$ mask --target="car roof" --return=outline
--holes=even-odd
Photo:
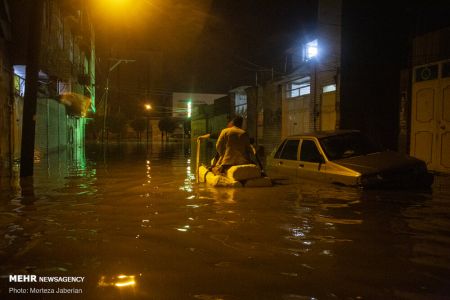
[[[307,132],[299,134],[289,136],[286,138],[292,138],[309,137],[322,138],[327,137],[340,135],[352,133],[360,133],[360,131],[358,130],[335,130],[333,131],[323,131]]]

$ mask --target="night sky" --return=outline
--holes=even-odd
[[[225,93],[231,89],[243,85],[254,85],[258,74],[259,84],[272,76],[272,68],[275,76],[282,75],[287,49],[298,44],[304,35],[311,33],[315,25],[318,7],[316,0],[294,0],[278,1],[244,0],[238,1],[208,0],[97,0],[94,10],[96,24],[97,56],[99,60],[97,86],[101,89],[104,83],[108,57],[133,58],[133,51],[150,51],[149,57],[152,62],[161,59],[161,63],[151,67],[154,79],[148,89],[141,87],[134,92],[135,87],[125,88],[129,76],[119,73],[128,68],[139,75],[146,76],[145,66],[142,62],[121,66],[112,75],[111,101],[138,101],[147,96],[159,101],[157,97],[167,97],[173,92]],[[342,46],[352,52],[346,54],[347,58],[360,57],[352,68],[377,59],[389,63],[385,71],[392,79],[393,84],[397,84],[399,71],[408,65],[410,49],[414,35],[449,25],[450,1],[390,1],[362,2],[358,0],[345,0],[344,18],[351,27],[342,27],[343,33],[366,41]],[[123,7],[115,10],[111,3],[122,3]],[[396,97],[398,88],[394,85],[390,93]],[[380,53],[376,54],[372,45],[375,41]]]
[[[250,85],[255,83],[255,75],[258,70],[260,77],[268,76],[272,67],[276,75],[281,71],[285,58],[284,52],[299,41],[303,34],[312,27],[317,9],[315,0],[292,0],[279,2],[250,0],[236,1],[186,0],[182,1],[168,0],[137,0],[129,2],[134,4],[118,14],[116,11],[106,18],[104,9],[97,9],[97,25],[98,57],[107,57],[112,48],[124,52],[132,50],[141,50],[160,51],[165,56],[160,89],[172,91],[223,92],[240,85]]]

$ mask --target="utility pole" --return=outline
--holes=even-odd
[[[39,68],[39,62],[41,46],[41,31],[43,15],[43,0],[36,0],[31,2],[29,17],[28,40],[27,51],[26,82],[24,99],[23,114],[22,136],[21,145],[21,156],[20,177],[33,176],[34,170],[35,131],[36,123],[37,100]]]
[[[107,75],[106,84],[105,98],[104,109],[103,125],[102,136],[102,145],[104,142],[104,137],[107,132],[106,129],[107,112],[108,100],[109,90],[110,74],[115,68],[119,66],[122,62],[125,63],[135,62],[135,60],[123,59],[113,59],[117,61],[116,62],[113,66],[109,67]]]

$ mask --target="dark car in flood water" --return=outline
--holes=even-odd
[[[428,172],[425,162],[415,158],[394,151],[384,150],[359,131],[347,131],[319,132],[296,135],[287,137],[276,147],[267,160],[267,172],[275,173],[345,185],[365,187],[380,187],[384,186],[397,187],[430,187],[433,181],[433,175]]]

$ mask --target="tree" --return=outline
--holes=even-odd
[[[120,143],[121,137],[126,127],[128,120],[126,116],[122,114],[118,113],[117,114],[109,115],[107,119],[107,130],[115,134],[116,134],[118,143]]]
[[[102,132],[103,128],[103,116],[99,116],[98,114],[94,114],[89,122],[86,127],[86,137],[91,138],[95,141],[99,138]]]
[[[161,140],[163,140],[163,136],[165,132],[166,135],[166,141],[168,138],[168,133],[173,133],[177,126],[177,124],[174,118],[170,117],[164,117],[159,121],[158,126],[161,132]]]
[[[139,143],[141,140],[142,132],[146,130],[147,126],[147,119],[145,118],[138,118],[131,121],[130,125],[136,133],[138,138]]]

